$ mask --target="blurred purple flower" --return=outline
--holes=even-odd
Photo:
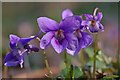
[[[83,15],[87,18],[86,19],[82,21],[82,25],[85,26],[87,26],[87,28],[90,32],[95,33],[99,31],[103,32],[104,31],[104,27],[103,26],[100,22],[103,16],[102,12],[100,10],[97,15],[93,14],[94,15],[89,14],[85,14]],[[98,8],[96,8],[94,12],[95,14]]]
[[[4,60],[4,65],[7,66],[15,66],[20,65],[22,69],[23,65],[23,61],[24,62],[23,58],[25,54],[32,52],[30,51],[38,52],[39,50],[40,49],[32,45],[29,45],[28,42],[29,42],[37,37],[40,33],[36,36],[27,38],[19,38],[18,36],[11,34],[10,35],[10,46],[12,50],[11,49],[11,53],[10,51],[6,56]]]
[[[85,27],[81,25],[82,21],[82,18],[80,16],[76,15],[74,16],[72,15],[74,17],[78,25],[77,24],[77,28],[76,26],[73,33],[77,38],[78,41],[76,46],[75,40],[74,42],[72,39],[72,42],[69,38],[73,36],[69,36],[68,39],[68,41],[72,43],[69,43],[67,48],[66,49],[69,54],[74,55],[78,54],[78,52],[82,49],[80,48],[85,48],[90,45],[93,41],[93,39],[91,35],[86,32],[83,32],[85,28],[83,28]],[[72,11],[71,11],[67,9],[68,10],[64,10],[63,13],[69,14],[73,14]],[[68,14],[67,17],[70,17],[71,15],[70,16]],[[66,27],[67,29],[70,27]]]

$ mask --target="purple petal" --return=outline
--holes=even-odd
[[[11,60],[17,60],[19,56],[19,54],[17,50],[12,50],[11,52],[7,54],[4,60],[4,63]]]
[[[79,29],[83,30],[86,30],[89,23],[89,21],[85,20],[83,20],[81,24],[82,27]]]
[[[19,60],[20,56],[17,52],[17,50],[14,50],[12,51],[6,55],[5,59],[4,60],[4,65],[7,66],[16,66],[21,62]]]
[[[10,40],[11,44],[17,43],[18,42],[20,38],[18,36],[11,34],[10,35]]]
[[[94,33],[99,31],[99,22],[96,22],[95,26],[92,26],[90,22],[88,25],[88,28],[87,28],[90,32]]]
[[[64,35],[66,35],[66,40],[68,41],[68,45],[67,48],[71,50],[75,50],[76,49],[78,45],[78,41],[77,37],[73,34],[72,33],[68,33]]]
[[[81,32],[82,36],[81,40],[79,42],[80,45],[78,45],[82,47],[80,48],[85,48],[89,46],[89,44],[90,46],[93,41],[93,39],[91,35],[85,32]]]
[[[67,52],[72,55],[74,55],[78,54],[82,47],[83,48],[84,48],[88,46],[93,42],[93,38],[87,33],[85,32],[81,32],[82,37],[81,38],[79,41],[79,45],[77,46],[76,50],[73,50],[67,49]]]
[[[49,44],[54,35],[54,32],[47,32],[42,38],[40,42],[40,48],[45,49]]]
[[[71,10],[69,9],[65,9],[62,13],[62,19],[67,18],[65,17],[73,16],[73,14]]]
[[[8,67],[12,66],[16,66],[20,65],[22,69],[23,65],[23,61],[24,63],[23,58],[18,57],[20,58],[17,60],[11,60],[4,63],[5,66],[10,66]],[[22,56],[21,55],[21,57],[22,57]]]
[[[8,53],[4,59],[4,63],[12,59],[14,59],[14,56],[12,51],[9,53]]]
[[[16,66],[20,64],[20,61],[9,61],[4,64],[6,66]]]
[[[78,21],[81,25],[82,21],[82,17],[78,15],[74,15],[76,16],[72,16],[77,20],[77,23]]]
[[[101,20],[103,16],[102,12],[98,12],[97,17],[97,21],[101,21]]]
[[[88,20],[93,20],[93,16],[90,14],[85,14],[83,15],[86,17],[86,21],[87,20],[90,21]]]
[[[82,29],[84,27],[81,25],[82,21],[82,17],[78,15],[74,16],[76,20],[76,23],[79,23],[79,28]]]
[[[100,29],[96,29],[92,27],[90,27],[89,30],[89,32],[93,33],[97,33],[99,30]]]
[[[15,49],[16,47],[16,43],[12,44],[10,41],[10,45],[9,43],[11,49]]]
[[[61,53],[67,46],[68,43],[66,39],[65,39],[60,42],[54,37],[53,37],[51,41],[51,44],[53,48],[54,48],[57,53]]]
[[[54,31],[59,29],[58,23],[56,21],[46,17],[39,17],[37,20],[39,26],[42,32]]]
[[[79,28],[80,24],[79,20],[76,20],[76,18],[72,16],[73,17],[68,17],[61,21],[60,24],[60,29],[61,29],[65,32],[72,32],[77,29]]]
[[[19,48],[22,48],[26,45],[32,40],[38,37],[41,33],[41,30],[36,36],[32,36],[28,38],[20,38],[20,39],[17,45]]]
[[[99,24],[99,28],[102,33],[104,31],[104,27],[100,22]]]
[[[74,55],[75,51],[76,50],[71,50],[67,48],[66,49],[67,53],[71,55]]]
[[[67,48],[68,49],[66,49],[68,54],[74,55],[78,54],[81,49],[81,46],[78,45],[76,49],[77,50],[71,50]]]
[[[10,46],[13,50],[16,46],[16,44],[20,39],[18,36],[11,34],[10,35]]]
[[[82,48],[80,45],[80,43],[74,53],[74,55],[78,54]]]
[[[85,30],[86,28],[87,23],[86,25],[82,25],[82,21],[83,23],[82,18],[82,17],[78,15],[77,15],[75,16],[74,16],[76,20],[76,22],[78,22],[80,24],[79,27],[81,30]],[[86,21],[87,21],[87,20],[86,19]]]
[[[17,46],[20,48],[22,48],[26,45],[32,40],[37,37],[35,36],[27,38],[21,38],[18,43]]]
[[[81,24],[82,25],[84,26],[88,25],[89,21],[85,20],[83,20]]]

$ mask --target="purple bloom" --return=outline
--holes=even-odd
[[[37,19],[38,23],[39,26],[42,32],[46,33],[42,38],[40,43],[40,47],[43,49],[45,49],[51,42],[51,44],[57,53],[61,53],[62,51],[66,49],[69,54],[73,55],[77,54],[80,50],[82,48],[84,48],[88,46],[92,43],[93,39],[92,38],[88,33],[84,32],[83,31],[83,26],[81,26],[82,20],[80,16],[73,16],[73,14],[71,10],[67,9],[62,12],[62,19],[59,24],[55,21],[49,18],[43,17],[41,17]]]
[[[38,50],[40,49],[32,45],[29,45],[28,42],[29,42],[37,37],[40,33],[38,35],[33,37],[27,38],[19,38],[18,36],[11,34],[10,37],[10,46],[12,50],[11,49],[11,53],[10,51],[6,56],[4,60],[4,65],[7,66],[15,66],[20,65],[22,69],[23,65],[22,65],[24,61],[23,60],[23,56],[28,53],[32,51],[36,52],[40,51]]]
[[[79,27],[80,24],[78,22],[75,18],[76,17],[73,17],[70,10],[65,10],[67,11],[63,11],[62,16],[63,19],[61,20],[59,24],[55,21],[49,18],[45,17],[39,17],[37,20],[39,26],[42,32],[46,33],[42,38],[40,42],[40,46],[43,50],[44,49],[51,43],[52,47],[54,48],[57,53],[60,53],[67,48],[68,44],[71,48],[72,49],[76,48],[78,42],[77,38],[73,33],[74,30]],[[69,16],[71,17],[68,17]]]
[[[82,25],[87,26],[87,28],[90,32],[94,33],[100,31],[104,31],[104,27],[103,26],[100,22],[103,16],[101,11],[100,10],[96,16],[95,14],[98,9],[97,7],[94,12],[94,15],[89,14],[85,14],[83,15],[87,18],[86,19],[82,21]]]
[[[69,54],[74,55],[78,54],[78,52],[82,49],[80,48],[85,48],[90,45],[93,41],[93,39],[91,35],[86,32],[83,32],[84,28],[81,24],[82,22],[82,18],[81,17],[76,15],[74,17],[72,11],[64,10],[63,12],[67,14],[67,11],[70,15],[71,13],[74,18],[76,22],[77,26],[77,27],[74,28],[74,32],[73,33],[77,38],[78,42],[71,40],[70,41],[70,37],[73,37],[71,36],[70,36],[67,38],[69,42],[72,42],[70,43],[69,43],[67,48],[66,49]],[[72,15],[69,16],[68,14],[67,17],[69,17]],[[73,28],[75,26],[74,24]],[[67,28],[66,26],[67,30],[69,27]]]
[[[78,54],[81,49],[84,48],[88,47],[90,44],[91,46],[91,44],[93,41],[93,39],[91,35],[86,32],[83,32],[80,28],[78,29],[73,33],[76,35],[76,36],[78,40],[78,44],[75,50],[71,50],[70,48],[67,48],[67,52],[72,55],[74,55]]]

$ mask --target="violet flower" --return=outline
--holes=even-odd
[[[66,49],[69,54],[74,55],[78,54],[78,52],[82,49],[80,48],[85,48],[89,46],[93,41],[93,39],[91,35],[86,32],[84,32],[84,28],[85,30],[84,26],[81,25],[82,21],[82,18],[79,16],[77,15],[73,16],[72,14],[73,18],[74,17],[77,22],[78,26],[74,28],[76,29],[74,30],[73,34],[77,37],[78,41],[78,45],[74,46],[76,47],[72,46],[74,42],[70,42],[72,43],[68,44],[68,47]],[[73,14],[72,11],[71,12],[68,8],[67,10],[64,10],[63,13],[65,13],[68,14],[66,13]],[[70,15],[68,15],[66,16],[68,17],[72,16]],[[67,29],[70,27],[66,27]],[[72,37],[71,35],[70,37]],[[71,22],[71,21],[70,20],[70,22]],[[66,22],[66,24],[67,24],[67,23]],[[74,48],[73,49],[73,47],[74,47]]]
[[[10,46],[12,50],[7,54],[4,60],[4,65],[7,66],[15,66],[20,65],[22,69],[23,65],[24,60],[23,59],[25,54],[32,52],[30,51],[38,52],[39,50],[40,49],[32,45],[29,45],[28,42],[29,42],[37,37],[40,33],[36,36],[27,38],[21,38],[15,35],[11,34],[10,35]]]
[[[39,26],[42,32],[46,33],[42,38],[40,42],[40,48],[44,49],[50,44],[51,44],[53,48],[54,48],[57,53],[60,53],[65,50],[68,46],[68,45],[73,49],[77,47],[78,43],[77,37],[73,34],[73,31],[77,28],[78,28],[80,24],[79,24],[77,20],[73,17],[72,16],[74,14],[71,14],[70,10],[66,10],[68,11],[62,13],[62,17],[63,21],[62,19],[59,25],[56,21],[46,17],[39,17],[37,20]],[[71,17],[69,17],[67,16],[71,16]]]
[[[87,33],[82,31],[83,26],[81,26],[81,24],[82,20],[80,16],[73,16],[73,14],[71,10],[67,9],[62,12],[62,19],[60,23],[59,24],[55,21],[51,19],[45,17],[41,17],[37,19],[38,23],[39,26],[42,32],[46,33],[42,38],[40,43],[40,47],[43,49],[45,49],[51,42],[51,44],[57,53],[61,53],[62,51],[66,49],[69,54],[73,55],[77,54],[80,50],[82,48],[84,48],[88,46],[92,43],[93,40],[91,36]]]
[[[82,25],[85,26],[87,26],[87,28],[90,32],[95,33],[100,31],[103,32],[104,30],[104,28],[102,24],[101,25],[101,20],[103,16],[103,15],[101,11],[98,11],[97,16],[96,13],[98,9],[97,7],[94,11],[94,14],[93,15],[89,14],[85,14],[83,15],[87,18],[86,19],[82,21]]]

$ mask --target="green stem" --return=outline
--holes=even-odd
[[[81,49],[79,57],[80,57],[80,60],[82,65],[81,65],[84,71],[85,65],[85,57],[83,53],[83,50],[85,49]]]
[[[97,48],[97,34],[93,35],[95,36],[94,39],[95,40],[94,45],[94,55],[93,68],[93,77],[95,80],[96,76],[95,78],[96,74],[95,76],[96,68],[96,60]]]
[[[43,55],[45,60],[45,64],[48,71],[48,73],[51,79],[52,77],[52,75],[48,62],[45,51],[44,50]]]
[[[67,70],[68,68],[67,56],[66,52],[64,50],[64,58],[65,58],[64,62],[66,66]]]
[[[71,79],[69,80],[74,80],[74,74],[73,65],[72,64],[70,65],[68,64],[68,60],[66,51],[64,51],[64,58],[65,58],[64,62],[66,66],[67,72],[66,79],[65,80]]]
[[[43,54],[45,60],[45,64],[48,71],[48,73],[51,79],[53,80],[52,75],[52,73],[50,69],[46,55],[45,51],[44,49]],[[40,42],[40,38],[39,37],[35,38]]]
[[[70,79],[73,80],[74,80],[74,74],[73,65],[71,65],[70,68]]]
[[[67,74],[68,74],[66,77],[67,78],[71,77],[69,76],[69,67],[67,59],[67,54],[65,50],[64,52],[64,60],[65,58],[64,62],[67,70]]]
[[[43,50],[43,55],[45,60],[45,64],[48,71],[48,73],[51,79],[53,80],[52,75],[52,73],[50,69],[46,55],[45,50]],[[40,38],[39,37],[35,38],[40,42]]]

